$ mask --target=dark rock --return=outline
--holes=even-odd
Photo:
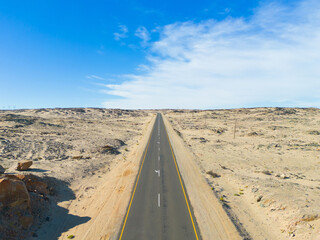
[[[279,115],[287,115],[296,114],[297,111],[293,108],[286,108],[276,107],[275,111],[276,109],[275,113]]]
[[[117,148],[114,147],[109,145],[106,145],[102,147],[102,151],[100,152],[104,153],[113,154],[118,154],[120,153]]]
[[[220,135],[227,131],[227,129],[225,128],[219,128],[217,129],[213,129],[213,132],[217,133],[216,134]]]
[[[217,178],[222,176],[216,173],[211,170],[207,172],[206,173],[214,178]]]
[[[0,174],[6,173],[5,172],[5,168],[3,168],[0,164]]]
[[[256,199],[257,202],[260,202],[262,200],[263,196],[261,195],[257,197],[259,198]]]
[[[119,139],[115,139],[115,140],[118,144],[118,145],[122,146],[126,145],[125,142]]]
[[[272,175],[272,172],[268,170],[264,170],[260,172],[264,174],[267,175]]]
[[[3,120],[8,121],[12,121],[16,123],[27,125],[32,125],[36,120],[36,118],[28,116],[21,115],[15,114],[8,114],[4,116],[3,115]]]

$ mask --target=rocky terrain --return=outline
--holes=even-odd
[[[251,109],[215,110],[210,111],[168,110],[164,112],[174,129],[185,142],[185,146],[191,150],[195,160],[212,190],[244,236],[248,239],[304,239],[313,240],[320,239],[320,132],[320,109],[276,108],[254,108]]]
[[[76,191],[74,187],[82,180],[92,176],[106,173],[112,171],[112,167],[119,161],[127,161],[125,155],[137,145],[143,131],[153,115],[145,111],[138,111],[88,108],[82,109],[74,108],[70,109],[47,109],[4,111],[0,111],[0,164],[4,173],[0,177],[0,239],[10,239],[37,238],[38,229],[46,223],[50,223],[54,217],[53,206],[58,207],[59,202],[71,201],[76,198]],[[18,162],[28,160],[33,162],[32,166],[26,171],[17,171]],[[73,216],[74,220],[70,226],[64,226],[63,232],[76,224],[84,223],[86,219]],[[68,215],[68,210],[63,210],[64,215]],[[15,189],[19,192],[11,192]]]
[[[0,239],[65,239],[83,237],[79,239],[109,239],[118,231],[117,227],[123,218],[139,164],[140,154],[144,148],[154,115],[151,111],[137,111],[85,108],[83,109],[49,109],[0,111]],[[320,127],[320,109],[276,108],[243,109],[202,111],[184,110],[167,110],[163,112],[173,127],[175,132],[183,139],[185,145],[192,153],[195,161],[207,183],[244,237],[248,239],[288,239],[315,240],[320,239]],[[27,160],[33,162],[27,171],[17,171],[18,162]]]

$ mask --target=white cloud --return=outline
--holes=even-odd
[[[119,32],[114,33],[114,39],[118,41],[123,38],[127,38],[128,28],[124,25],[119,25]]]
[[[106,101],[103,106],[122,108],[222,108],[250,106],[319,106],[320,98],[320,1],[307,0],[301,2],[294,7],[286,7],[278,4],[272,3],[259,7],[250,19],[231,18],[221,21],[209,20],[198,23],[190,22],[175,23],[163,27],[160,32],[160,40],[152,43],[147,57],[150,63],[146,70],[140,74],[122,76],[123,80],[121,84],[112,84],[106,85],[106,93],[124,98]]]
[[[95,75],[87,75],[86,78],[90,79],[103,80],[107,80],[105,78]]]
[[[150,35],[148,31],[144,26],[141,26],[136,30],[135,35],[136,36],[142,40],[142,45],[144,45],[145,46],[150,39]]]

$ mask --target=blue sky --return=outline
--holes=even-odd
[[[318,107],[320,102],[320,74],[319,69],[320,43],[320,3],[314,0],[292,1],[257,1],[253,0],[209,1],[75,1],[12,1],[0,1],[0,108],[83,107],[140,108],[222,108],[268,106],[309,106]]]

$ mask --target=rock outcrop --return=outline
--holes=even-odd
[[[30,196],[28,192],[24,182],[20,180],[8,178],[4,176],[0,179],[0,209],[1,213],[0,218],[0,239],[14,239],[20,237],[21,233],[24,229],[28,229],[33,223],[33,216],[31,215]]]
[[[48,195],[49,193],[47,184],[42,181],[41,178],[34,175],[17,175],[18,178],[22,180],[25,184],[29,192],[32,192],[45,195]]]
[[[25,185],[23,181],[4,177],[4,178],[0,179],[0,203],[1,207],[17,207],[21,209],[29,209],[30,207],[30,199],[29,194]]]
[[[18,174],[14,175],[6,174],[2,174],[0,177],[0,239],[22,239],[26,237],[24,232],[30,228],[34,221],[34,216],[37,217],[40,213],[42,207],[37,205],[43,205],[48,199],[46,196],[49,192],[47,184],[39,177],[34,175],[26,175]]]
[[[33,175],[29,174],[29,175],[16,174],[14,175],[5,175],[5,178],[16,180],[20,180],[24,182],[28,192],[32,192],[40,194],[47,195],[49,194],[49,192],[47,184],[43,182],[43,181],[40,177]]]

